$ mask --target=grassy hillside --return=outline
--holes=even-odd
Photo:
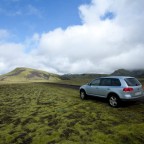
[[[16,69],[6,74],[0,76],[0,83],[13,83],[30,82],[53,82],[64,83],[80,85],[88,82],[97,77],[106,76],[106,74],[69,74],[59,75],[38,70],[29,68],[16,68]]]
[[[16,69],[4,75],[0,76],[0,81],[3,82],[26,82],[31,81],[29,82],[38,81],[58,81],[60,79],[58,75],[50,73],[43,71],[33,69],[27,68],[16,68]]]
[[[99,77],[113,75],[133,76],[138,78],[141,82],[144,82],[144,70],[136,70],[130,71],[122,69],[117,70],[111,74],[69,74],[59,75],[47,72],[34,69],[26,68],[16,68],[16,69],[4,75],[0,76],[0,83],[13,83],[30,82],[50,82],[65,83],[70,84],[81,85],[87,83],[96,78]]]
[[[116,109],[109,107],[106,102],[98,99],[91,99],[84,101],[80,100],[78,90],[52,85],[44,83],[31,83],[27,84],[10,84],[0,85],[0,144],[143,144],[144,142],[144,102],[131,103],[120,108]]]

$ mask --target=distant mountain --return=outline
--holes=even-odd
[[[144,69],[142,70],[135,70],[131,71],[132,76],[139,77],[140,78],[144,78]]]
[[[107,76],[107,74],[65,74],[59,77],[63,80],[65,80],[78,79],[76,80],[81,79],[95,79],[97,77]]]
[[[74,81],[81,82],[88,82],[98,77],[109,76],[109,75],[118,76],[133,76],[139,78],[144,78],[144,70],[135,70],[129,71],[131,70],[120,69],[115,71],[111,74],[107,75],[109,74],[69,74],[59,75],[43,71],[29,68],[19,67],[8,73],[0,76],[0,82],[54,82],[70,80],[76,82]]]
[[[144,78],[144,69],[138,70],[133,70],[129,71],[131,70],[120,69],[115,71],[110,75],[121,76],[131,76],[139,78]]]
[[[140,70],[133,70],[129,71],[131,70],[121,69],[119,69],[110,74],[65,74],[59,77],[63,80],[80,80],[85,79],[90,80],[94,79],[98,77],[109,76],[131,76],[139,78],[144,78],[144,69]]]
[[[59,75],[51,73],[50,73],[43,71],[29,68],[19,67],[21,68],[17,68],[10,72],[6,74],[0,76],[0,81],[8,81],[13,82],[22,81],[20,82],[27,81],[56,81],[60,79],[59,76]]]
[[[110,75],[117,76],[131,76],[131,72],[128,70],[123,69],[119,69],[115,71]]]

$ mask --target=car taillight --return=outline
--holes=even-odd
[[[123,91],[126,92],[132,92],[133,90],[133,88],[127,87],[128,88],[123,88]]]

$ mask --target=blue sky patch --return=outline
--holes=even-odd
[[[108,20],[106,19],[110,20],[114,19],[116,16],[117,15],[113,12],[111,11],[106,11],[102,16],[101,14],[100,19],[103,21]]]

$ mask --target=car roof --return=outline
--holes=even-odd
[[[127,76],[107,76],[105,77],[99,77],[102,78],[115,78],[122,79],[129,78],[133,78],[135,77]]]

